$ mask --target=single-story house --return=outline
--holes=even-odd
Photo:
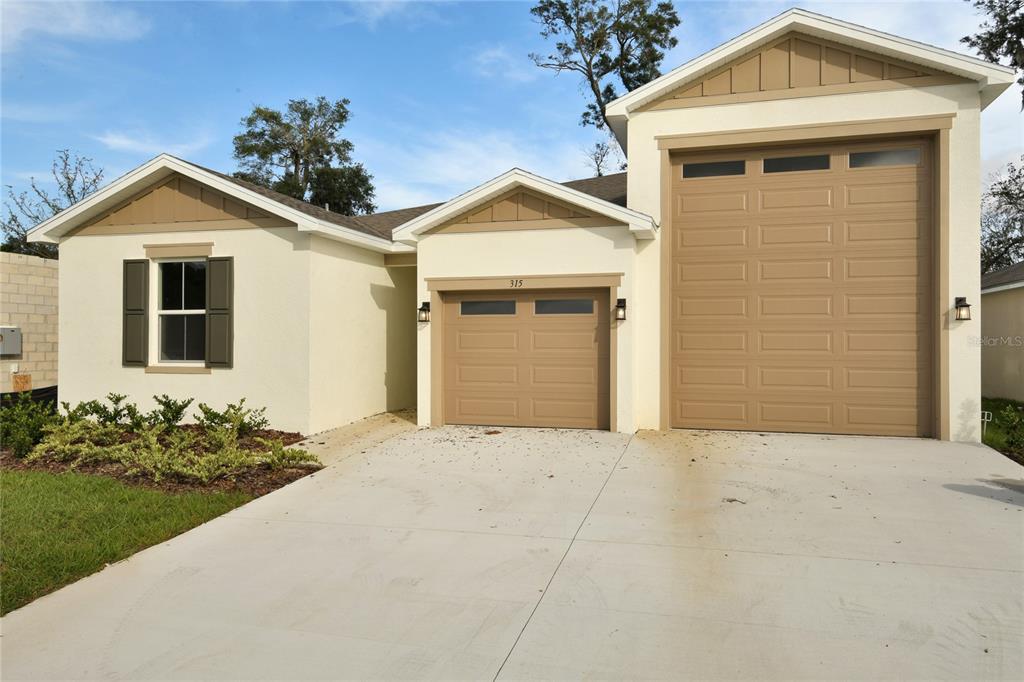
[[[1024,402],[1024,262],[986,274],[981,279],[981,328],[982,394],[986,397],[1011,399]]]
[[[443,203],[356,217],[342,216],[163,154],[32,230],[32,239],[61,244],[60,393],[72,402],[117,390],[141,401],[158,392],[219,404],[245,395],[280,427],[313,432],[387,409],[415,405],[421,425],[474,424],[635,429],[702,428],[978,439],[981,386],[977,321],[956,321],[955,299],[979,300],[980,113],[1014,81],[1013,71],[978,59],[794,8],[608,104],[607,115],[629,161],[625,174],[561,183],[515,168]]]

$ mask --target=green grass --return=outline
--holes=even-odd
[[[108,477],[67,472],[59,474],[38,471],[0,470],[0,613],[6,613],[60,587],[97,571],[105,565],[125,558],[142,549],[168,539],[247,502],[252,497],[244,493],[207,492],[173,493],[127,485]]]
[[[982,398],[982,409],[992,412],[993,421],[988,424],[983,439],[984,443],[992,448],[1009,455],[1006,443],[1006,431],[999,415],[1006,406],[1013,406],[1020,409],[1024,404],[1013,400],[992,398]]]

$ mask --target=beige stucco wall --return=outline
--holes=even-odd
[[[653,111],[633,115],[628,124],[628,207],[652,215],[661,225],[661,153],[657,147],[656,136],[709,133],[814,124],[824,124],[946,114],[956,114],[950,134],[950,251],[952,263],[948,275],[948,288],[941,293],[951,309],[956,295],[977,301],[981,283],[978,271],[980,196],[980,103],[976,84],[965,84],[876,92],[859,93]],[[949,366],[944,368],[949,377],[950,388],[947,406],[951,420],[951,439],[976,442],[980,437],[980,348],[970,340],[981,332],[976,321],[949,324]],[[645,321],[644,334],[638,336],[636,375],[638,388],[637,419],[639,428],[657,428],[659,423],[660,333],[658,277],[643,277],[635,308]],[[638,255],[637,266],[644,273],[660,273],[657,249],[651,248]]]
[[[617,430],[631,433],[637,429],[635,366],[636,339],[647,332],[650,319],[645,320],[634,307],[638,297],[637,278],[650,275],[637,272],[640,254],[652,250],[653,242],[638,240],[624,227],[575,228],[451,234],[431,234],[421,237],[417,247],[417,301],[430,301],[426,279],[437,277],[528,277],[532,275],[573,275],[607,273],[623,273],[622,284],[616,295],[628,300],[628,319],[617,327],[617,373],[616,412]],[[419,423],[424,426],[431,424],[431,348],[430,325],[440,323],[440,312],[436,312],[434,322],[418,325],[417,401]]]
[[[310,433],[323,430],[383,411],[413,407],[415,403],[416,323],[415,267],[386,268],[383,255],[315,236],[311,240],[310,285],[312,314],[310,320]]]
[[[152,407],[151,395],[165,393],[178,398],[191,397],[219,408],[244,396],[249,406],[264,406],[274,427],[305,432],[309,430],[309,236],[290,228],[73,237],[61,243],[60,399],[71,403],[104,396],[109,392],[126,393],[144,409]],[[234,366],[230,369],[215,369],[209,374],[150,374],[140,367],[122,367],[122,260],[145,258],[144,244],[187,243],[213,242],[213,256],[234,256]],[[157,364],[156,265],[154,261],[150,277],[150,364]]]
[[[982,384],[982,393],[985,397],[1004,398],[1024,401],[1024,286],[985,294],[981,298],[981,337],[978,341],[981,348]]]
[[[5,355],[0,358],[0,393],[13,391],[13,377],[15,373],[28,376],[33,390],[58,384],[58,261],[20,254],[0,252],[0,325],[20,327],[22,335],[22,353],[18,355]]]

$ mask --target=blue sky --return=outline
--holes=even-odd
[[[526,2],[271,2],[2,3],[0,178],[5,186],[26,187],[30,175],[45,179],[55,150],[66,147],[93,158],[110,180],[163,151],[227,172],[235,169],[230,140],[253,104],[281,107],[292,97],[350,98],[353,117],[343,133],[355,143],[355,156],[375,177],[379,207],[389,209],[447,199],[516,165],[559,181],[589,175],[582,153],[599,135],[577,124],[584,102],[574,75],[556,75],[533,66],[526,54],[546,48]],[[801,7],[951,49],[980,22],[968,2],[950,0],[943,2],[810,2]],[[662,69],[670,69],[791,6],[774,0],[762,2],[676,2],[683,23],[678,32],[680,45],[667,56]],[[1013,89],[983,114],[983,168],[986,174],[1024,153],[1019,90]]]

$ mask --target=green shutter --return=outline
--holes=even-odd
[[[207,262],[206,321],[206,366],[211,367],[230,368],[232,364],[233,328],[232,310],[233,304],[233,259],[229,257],[210,257]]]
[[[122,362],[124,366],[146,366],[148,361],[148,284],[149,260],[124,260],[123,265],[123,327]]]

